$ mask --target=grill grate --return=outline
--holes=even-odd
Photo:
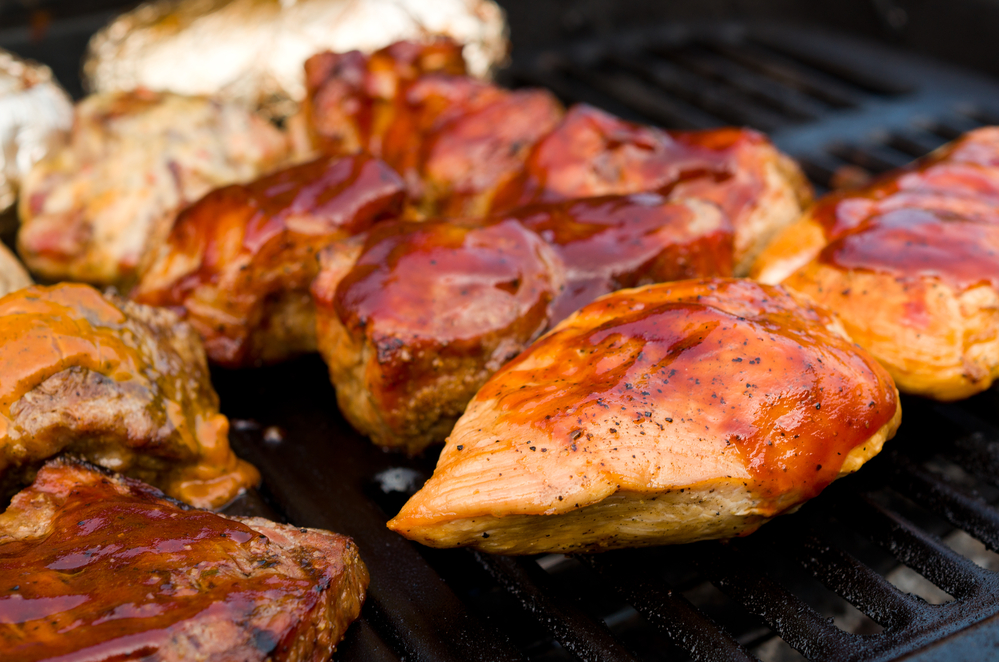
[[[904,398],[905,421],[897,438],[859,474],[838,482],[795,515],[777,520],[746,539],[573,557],[500,558],[468,551],[423,549],[386,530],[384,523],[432,472],[436,457],[412,459],[382,452],[354,433],[340,416],[324,365],[315,357],[251,372],[214,371],[225,414],[233,419],[233,446],[262,470],[265,485],[229,510],[335,530],[354,536],[373,575],[368,602],[337,653],[337,660],[473,662],[477,661],[658,660],[892,660],[985,659],[999,641],[999,421],[996,389],[951,406]],[[567,102],[586,101],[633,120],[677,128],[705,128],[734,122],[767,131],[780,147],[797,158],[820,189],[896,167],[977,126],[999,122],[999,89],[983,78],[875,44],[804,29],[715,23],[682,25],[600,38],[519,58],[505,75],[510,85],[546,85]],[[60,43],[31,41],[26,31],[0,31],[0,43],[71,71],[88,35],[104,18],[84,18],[51,28]],[[5,240],[14,219],[6,216]]]
[[[409,459],[380,451],[347,429],[334,407],[334,394],[319,360],[309,359],[252,374],[218,372],[215,379],[229,414],[238,419],[266,412],[268,423],[282,426],[284,442],[265,441],[261,428],[243,422],[234,434],[237,451],[261,467],[266,483],[259,500],[246,499],[238,508],[273,509],[295,523],[350,532],[361,546],[374,578],[362,622],[343,644],[338,659],[431,660],[797,660],[891,660],[912,653],[975,624],[986,623],[966,638],[983,637],[994,643],[999,600],[999,513],[990,505],[999,499],[999,434],[978,414],[995,409],[997,393],[993,390],[958,405],[941,405],[910,398],[903,401],[907,421],[886,451],[860,473],[835,484],[795,515],[777,520],[746,539],[573,557],[502,558],[464,550],[431,550],[409,543],[382,528],[384,522],[432,471],[433,458]]]

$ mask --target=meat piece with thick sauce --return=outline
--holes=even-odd
[[[833,193],[818,201],[800,221],[790,227],[760,256],[752,271],[763,282],[781,282],[785,287],[837,313],[850,335],[884,364],[903,391],[947,401],[964,398],[987,389],[999,375],[999,175],[999,127],[975,130],[909,167],[887,174],[863,189]]]
[[[857,470],[893,436],[901,417],[897,391],[888,373],[868,353],[854,345],[831,315],[800,303],[783,289],[743,280],[709,279],[648,286],[607,295],[571,316],[494,375],[478,392],[449,437],[433,476],[387,525],[404,536],[434,547],[470,546],[487,552],[514,554],[591,551],[748,535],[771,518],[794,509],[839,477]]]
[[[56,659],[65,661],[126,660],[241,662],[327,661],[351,622],[358,617],[370,577],[351,539],[333,533],[278,524],[259,518],[230,518],[184,507],[152,487],[72,459],[58,459],[42,467],[32,485],[15,496],[0,520],[0,645],[4,659],[28,662]]]
[[[131,297],[139,302],[176,309],[202,336],[210,362],[230,368],[275,362],[316,350],[315,315],[309,288],[319,269],[317,253],[329,244],[367,230],[374,222],[395,216],[401,211],[405,194],[403,180],[383,162],[363,154],[345,157],[326,157],[274,173],[246,185],[233,185],[213,191],[180,213],[164,242],[156,248]]]
[[[328,365],[340,408],[351,424],[378,444],[415,453],[445,437],[473,394],[491,374],[546,330],[553,302],[562,287],[564,269],[554,251],[536,234],[513,219],[490,222],[428,221],[422,223],[402,221],[377,224],[366,236],[333,245],[321,254],[322,270],[312,287],[317,309],[318,347]]]
[[[799,167],[789,158],[778,151],[763,135],[747,129],[727,128],[691,132],[669,131],[630,123],[582,103],[572,107],[557,128],[533,146],[523,172],[495,195],[493,210],[511,209],[528,203],[643,192],[657,192],[679,198],[697,198],[716,203],[729,218],[735,232],[735,274],[746,274],[753,259],[779,230],[796,220],[811,197],[811,190]]]
[[[465,75],[458,46],[443,38],[426,46],[402,41],[366,57],[358,52],[340,54],[326,53],[315,56],[306,63],[309,98],[307,116],[315,144],[329,153],[342,154],[365,150],[385,160],[405,177],[417,212],[425,216],[482,216],[491,208],[494,195],[518,175],[532,146],[554,128],[562,117],[562,107],[550,92],[536,89],[509,91]]]
[[[280,165],[289,155],[289,145],[283,133],[259,117],[235,105],[204,98],[140,91],[91,95],[77,105],[69,142],[35,165],[23,182],[19,210],[21,225],[18,236],[18,251],[30,270],[49,280],[73,280],[125,288],[132,283],[148,249],[163,240],[177,211],[216,187],[252,179]]]
[[[0,491],[7,495],[27,481],[45,460],[67,450],[100,465],[155,484],[171,496],[199,507],[221,507],[259,481],[259,473],[249,464],[237,458],[228,445],[228,419],[219,412],[218,398],[211,385],[202,345],[196,333],[169,310],[149,307],[101,293],[84,284],[65,284],[48,287],[32,286],[0,298],[0,467]]]

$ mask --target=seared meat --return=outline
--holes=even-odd
[[[126,286],[132,281],[147,249],[163,240],[176,212],[216,187],[253,178],[281,163],[288,155],[288,144],[283,134],[260,118],[236,106],[204,98],[138,91],[130,93],[92,95],[78,105],[69,143],[38,162],[24,181],[19,209],[22,224],[18,238],[18,250],[30,269],[50,280],[80,280],[96,284]]]
[[[335,244],[321,254],[322,270],[312,289],[316,303],[318,346],[328,365],[341,410],[352,424],[380,445],[401,448],[414,453],[445,437],[475,391],[497,369],[533,341],[548,325],[550,305],[562,286],[563,267],[550,247],[538,236],[513,219],[481,224],[442,221],[381,223],[351,245]]]
[[[359,615],[369,577],[351,539],[333,533],[284,525],[257,518],[227,518],[205,511],[187,509],[141,482],[101,472],[95,467],[72,460],[54,460],[40,470],[33,485],[18,494],[0,518],[0,645],[4,659],[32,662],[39,660],[125,660],[221,662],[327,660],[350,623]]]
[[[154,250],[151,262],[131,295],[138,302],[177,309],[203,337],[210,362],[233,367],[281,360],[316,349],[314,310],[308,289],[318,270],[317,251],[335,241],[368,229],[374,221],[397,214],[402,208],[405,187],[400,177],[385,164],[364,154],[345,158],[324,158],[284,170],[246,185],[233,185],[212,192],[179,214],[165,242]]]
[[[943,400],[961,399],[988,388],[999,374],[999,186],[999,127],[973,131],[918,163],[885,176],[864,189],[832,194],[819,201],[800,221],[787,229],[761,256],[754,267],[753,275],[767,282],[782,282],[786,287],[836,312],[851,336],[884,364],[902,390]]]
[[[357,52],[341,54],[324,53],[311,58],[306,65],[310,104],[306,108],[316,145],[331,153],[350,153],[363,149],[381,157],[404,175],[419,213],[429,216],[480,216],[486,213],[497,190],[513,179],[519,172],[532,145],[555,127],[562,115],[561,106],[549,92],[541,90],[507,91],[464,74],[459,47],[446,39],[427,47],[403,41],[367,57]]]
[[[65,284],[50,287],[32,286],[0,298],[0,467],[0,492],[24,482],[45,459],[68,450],[100,465],[155,483],[172,496],[200,507],[220,507],[260,480],[255,468],[234,456],[228,444],[228,421],[218,410],[218,399],[210,383],[203,349],[196,333],[169,310],[146,307],[112,296],[103,296],[87,285]]]
[[[890,377],[870,355],[855,346],[824,311],[801,306],[781,288],[746,281],[718,279],[656,285],[613,293],[580,310],[499,371],[480,389],[449,437],[433,476],[388,525],[413,540],[437,547],[470,546],[490,552],[517,554],[588,551],[746,535],[777,514],[792,510],[840,476],[854,471],[878,452],[900,423],[898,396]]]
[[[672,202],[656,194],[636,194],[530,206],[481,223],[446,221],[378,225],[366,238],[333,245],[321,254],[322,269],[312,289],[317,305],[319,347],[329,366],[341,409],[354,426],[382,445],[403,447],[412,453],[444,439],[474,393],[488,377],[547,328],[599,296],[622,287],[698,275],[731,274],[733,232],[715,205],[697,200]]]
[[[797,219],[812,194],[798,165],[776,150],[765,137],[751,130],[728,128],[695,132],[669,132],[626,122],[587,105],[576,105],[569,112],[556,129],[535,145],[520,176],[495,195],[494,210],[508,209],[536,201],[550,201],[586,197],[654,191],[680,198],[699,198],[716,203],[730,219],[735,231],[735,274],[746,274],[754,257],[780,229]]]

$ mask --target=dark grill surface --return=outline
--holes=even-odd
[[[999,653],[999,460],[999,405],[995,389],[961,403],[944,405],[912,398],[903,399],[904,421],[898,436],[860,473],[838,482],[794,515],[782,517],[746,539],[584,556],[498,557],[462,550],[433,550],[413,544],[385,529],[384,523],[432,472],[436,457],[413,459],[380,451],[353,432],[340,416],[323,363],[314,357],[263,370],[213,373],[225,412],[233,419],[233,445],[263,471],[264,486],[229,509],[347,533],[356,539],[373,578],[364,612],[339,649],[337,660],[458,662],[520,660],[796,660],[989,659]],[[505,75],[508,85],[546,85],[568,102],[586,101],[631,119],[674,128],[703,128],[727,124],[747,125],[768,132],[780,147],[799,159],[820,190],[902,165],[968,130],[999,119],[999,90],[988,80],[879,45],[812,31],[715,23],[624,34],[519,57]]]

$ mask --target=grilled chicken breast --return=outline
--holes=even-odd
[[[513,554],[589,551],[747,535],[776,515],[793,510],[840,476],[858,470],[894,433],[902,416],[892,379],[869,354],[853,345],[830,316],[819,309],[801,306],[782,288],[736,280],[710,279],[650,286],[607,295],[573,315],[499,371],[480,389],[449,437],[433,476],[387,526],[409,538],[436,547],[470,546],[490,552]]]
[[[384,163],[364,154],[340,158],[325,157],[272,174],[245,185],[234,185],[213,191],[183,211],[177,218],[165,242],[153,249],[153,256],[131,295],[138,302],[176,309],[201,334],[210,361],[230,368],[277,361],[316,350],[315,316],[309,288],[319,269],[316,252],[333,242],[368,229],[377,220],[400,213],[405,193],[402,179]]]
[[[788,228],[757,260],[752,274],[764,282],[783,282],[785,287],[835,311],[852,337],[884,363],[901,390],[948,401],[963,398],[988,388],[999,374],[999,185],[999,127],[975,130],[917,163],[884,176],[864,189],[831,194],[822,199],[797,223]]]
[[[228,421],[218,410],[218,398],[210,383],[202,346],[195,332],[168,310],[151,308],[100,293],[85,284],[65,284],[48,287],[32,286],[0,298],[0,459],[0,490],[8,493],[27,480],[44,460],[66,450],[98,464],[153,483],[174,497],[199,507],[221,507],[260,479],[254,467],[234,456],[228,444]]]
[[[116,476],[74,460],[53,460],[39,471],[34,484],[18,494],[0,518],[0,644],[5,659],[29,662],[44,660],[128,660],[250,662],[327,661],[350,623],[359,615],[369,576],[351,539],[333,533],[278,524],[259,518],[228,518],[205,511],[188,509],[139,481]]]
[[[533,146],[522,173],[495,195],[493,210],[509,209],[535,201],[551,201],[585,197],[655,191],[680,198],[698,198],[716,203],[730,219],[735,231],[735,274],[744,275],[757,254],[779,230],[796,220],[811,197],[810,187],[796,164],[778,151],[764,136],[751,130],[730,128],[691,132],[670,132],[629,123],[582,103],[571,108],[557,128]]]
[[[36,164],[24,181],[19,208],[21,223],[17,248],[30,269],[49,280],[75,280],[124,287],[131,283],[148,248],[162,241],[176,212],[217,186],[249,180],[287,159],[289,147],[285,135],[262,119],[237,106],[202,98],[144,91],[92,95],[78,104],[69,142]]]
[[[455,221],[387,222],[376,225],[354,249],[356,260],[349,258],[350,246],[333,245],[321,255],[322,270],[312,289],[317,309],[318,347],[328,365],[341,411],[352,425],[380,445],[401,448],[413,454],[445,437],[473,394],[491,374],[541,334],[548,325],[551,304],[562,287],[563,269],[553,251],[539,236],[512,219],[495,222],[463,223]]]

